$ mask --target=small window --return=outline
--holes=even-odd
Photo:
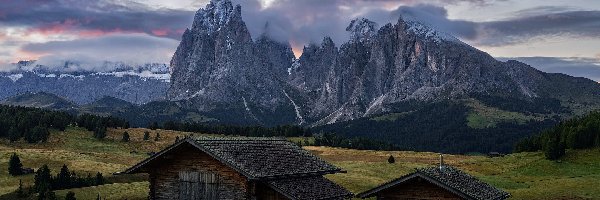
[[[219,189],[219,179],[218,175],[214,173],[192,172],[179,172],[179,180],[180,184],[179,189],[179,199],[184,200],[211,200],[218,199]]]

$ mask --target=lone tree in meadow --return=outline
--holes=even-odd
[[[144,133],[143,139],[144,141],[148,141],[150,138],[150,132],[146,131]]]
[[[159,132],[157,132],[155,137],[154,140],[155,141],[159,141],[160,140],[160,136]]]
[[[395,159],[391,154],[390,157],[388,159],[388,163],[392,164],[395,163]]]
[[[14,176],[21,175],[22,173],[22,164],[19,157],[16,153],[12,153],[14,154],[10,157],[8,171],[10,175]]]
[[[130,141],[130,137],[128,132],[126,131],[125,131],[122,136],[122,140],[120,141],[124,142],[128,142]]]

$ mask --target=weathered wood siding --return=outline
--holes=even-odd
[[[183,199],[179,197],[181,184],[180,177],[180,172],[215,173],[219,178],[218,195],[218,199],[249,199],[248,186],[247,178],[210,156],[198,150],[190,145],[186,144],[171,151],[167,154],[161,156],[161,158],[153,161],[143,170],[150,174],[150,191],[149,195],[150,199],[162,200],[173,199]]]
[[[414,180],[400,184],[382,191],[377,195],[377,199],[386,200],[406,199],[407,200],[427,200],[431,199],[442,200],[459,200],[463,198],[450,192],[445,189],[438,186],[420,178],[415,178]]]

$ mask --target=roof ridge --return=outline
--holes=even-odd
[[[197,137],[192,137],[192,140],[201,142],[202,141],[289,141],[284,137],[259,137],[239,136],[199,136]]]

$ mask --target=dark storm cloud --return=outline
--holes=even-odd
[[[517,60],[530,65],[535,68],[542,71],[552,73],[562,73],[577,77],[585,77],[591,79],[595,81],[600,82],[600,59],[584,58],[568,58],[546,57],[520,57],[516,58],[497,58],[500,60]]]
[[[152,9],[140,4],[128,2],[126,6],[109,0],[97,1],[63,0],[20,0],[18,1],[3,1],[0,7],[0,25],[5,26],[22,26],[31,27],[31,31],[45,33],[60,33],[72,31],[80,32],[84,34],[101,35],[106,33],[121,32],[142,32],[154,35],[179,39],[183,30],[190,25],[193,18],[193,12],[167,9]]]

